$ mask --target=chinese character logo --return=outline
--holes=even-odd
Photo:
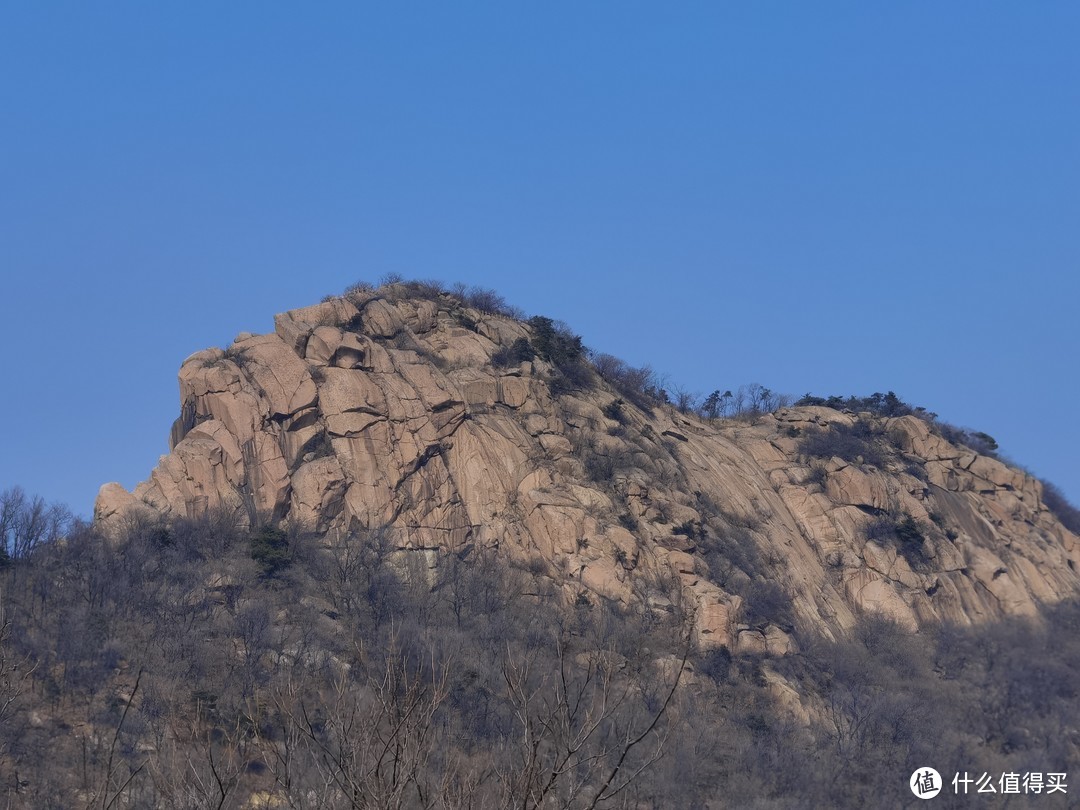
[[[910,777],[909,784],[914,795],[921,799],[930,799],[939,794],[943,784],[940,774],[932,768],[923,767],[916,770]]]

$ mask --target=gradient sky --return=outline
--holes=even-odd
[[[492,3],[53,2],[0,3],[0,265],[3,275],[0,488],[16,484],[89,515],[98,485],[116,479],[129,488],[150,474],[179,410],[176,373],[185,356],[246,331],[270,331],[273,315],[390,272],[492,287],[525,311],[565,319],[593,347],[654,368],[701,394],[754,381],[794,395],[888,391],[997,438],[1005,453],[1080,501],[1076,404],[1080,394],[1080,5],[1073,2],[825,3]]]

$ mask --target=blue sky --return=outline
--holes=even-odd
[[[186,355],[246,331],[270,331],[274,314],[390,272],[493,287],[526,311],[565,319],[594,347],[655,368],[702,394],[755,381],[795,395],[894,391],[951,421],[995,435],[1005,452],[1080,501],[1077,429],[1080,269],[1080,8],[1074,3],[434,3],[51,3],[0,4],[0,263],[4,277],[0,487],[16,484],[89,515],[98,485],[114,479],[130,487],[150,474],[178,411],[176,372]]]

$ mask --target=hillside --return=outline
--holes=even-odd
[[[996,458],[976,435],[953,431],[890,396],[783,407],[760,388],[739,408],[719,396],[695,411],[674,406],[647,371],[587,352],[570,328],[539,316],[525,320],[491,292],[398,281],[378,288],[360,285],[317,305],[279,314],[272,335],[240,334],[231,346],[192,354],[180,369],[181,413],[171,429],[171,451],[132,493],[113,483],[100,488],[93,525],[75,524],[0,561],[0,785],[9,807],[316,808],[854,807],[907,805],[912,770],[1065,773],[1080,757],[1080,574],[1080,540],[1058,517],[1070,518],[1036,478]],[[1069,794],[1039,796],[1039,807],[1068,807]],[[939,806],[965,806],[965,797],[941,795]]]

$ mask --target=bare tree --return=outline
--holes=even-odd
[[[508,652],[502,675],[515,712],[518,737],[512,762],[502,774],[504,806],[525,809],[544,807],[587,808],[602,807],[628,787],[662,755],[668,734],[659,727],[679,684],[690,647],[688,642],[671,684],[651,711],[645,707],[640,686],[620,668],[618,657],[609,651],[595,650],[572,654],[564,637],[557,640],[557,671],[536,672],[533,658],[517,660]]]
[[[10,641],[12,622],[7,616],[4,606],[4,595],[0,592],[0,777],[6,782],[12,743],[15,736],[10,729],[19,705],[19,700],[30,684],[35,667],[28,658],[16,655],[11,648]]]
[[[274,782],[275,794],[284,798],[290,808],[301,810],[334,806],[335,781],[330,773],[315,766],[309,744],[309,735],[301,723],[296,722],[297,713],[303,701],[303,681],[291,677],[278,686],[268,713],[264,715],[253,708],[249,713],[257,719],[252,725],[252,730],[260,750],[263,763]]]
[[[173,810],[220,810],[233,805],[246,765],[252,752],[253,739],[240,724],[239,718],[227,726],[207,724],[201,716],[190,716],[183,719],[175,718],[166,746],[150,760],[151,775],[157,795],[155,805]]]
[[[376,667],[357,649],[357,661],[353,667],[341,667],[329,690],[314,700],[291,691],[277,693],[276,708],[300,733],[287,739],[302,739],[311,750],[317,771],[345,802],[345,806],[358,810],[368,808],[435,807],[441,799],[440,786],[427,767],[435,731],[434,718],[447,693],[449,662],[439,665],[432,660],[411,663],[394,642]],[[364,671],[358,678],[352,675],[353,668]]]
[[[674,385],[672,391],[674,405],[680,412],[685,414],[697,410],[698,404],[700,397],[697,393],[688,390],[678,385]]]
[[[139,689],[143,673],[140,668],[132,689],[125,702],[124,709],[112,735],[103,764],[100,780],[86,803],[86,808],[100,808],[100,810],[110,810],[115,807],[131,806],[127,800],[129,789],[135,779],[145,768],[145,761],[137,767],[133,767],[121,757],[117,756],[117,748],[125,722]]]
[[[48,505],[40,496],[28,497],[20,487],[13,487],[0,493],[0,543],[12,559],[26,558],[41,543],[54,541],[65,534],[73,523],[73,517],[67,508],[59,504]]]

